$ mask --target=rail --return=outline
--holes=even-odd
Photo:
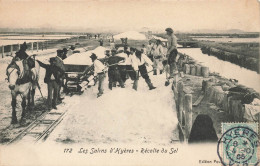
[[[44,141],[43,142],[47,139],[50,134],[63,119],[68,109],[67,109],[63,111],[53,110],[49,111],[51,112],[46,112],[44,113],[16,136],[16,137],[9,141],[8,144],[12,144],[20,141],[24,139],[26,139],[26,137],[30,137],[34,143],[36,143],[40,141]]]

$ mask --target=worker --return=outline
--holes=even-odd
[[[116,84],[116,82],[119,82],[119,86],[120,84],[121,88],[124,88],[125,87],[121,77],[120,74],[118,65],[120,61],[125,60],[125,58],[117,56],[114,55],[116,55],[116,51],[115,49],[111,50],[112,56],[109,57],[107,61],[108,66],[109,66],[108,70],[109,84],[109,89],[112,90],[113,84]]]
[[[150,58],[151,61],[153,61],[153,55],[154,47],[154,43],[150,40],[148,45],[147,46],[146,50],[148,58]]]
[[[57,64],[57,60],[56,57],[53,57],[49,59],[50,64],[45,64],[38,60],[36,60],[39,64],[42,67],[46,69],[46,71],[44,81],[47,84],[48,88],[48,97],[47,102],[48,110],[51,110],[51,108],[56,109],[57,109],[56,104],[57,104],[58,90],[60,84],[61,78],[60,80],[60,75],[63,74],[64,71],[60,68],[59,68]]]
[[[65,66],[62,58],[64,57],[63,50],[57,50],[57,56],[55,57],[56,61],[55,65],[64,71],[59,73],[60,83],[58,86],[58,102],[61,102],[64,98],[61,97],[61,87],[64,87],[64,82],[65,76],[64,74],[65,70]],[[64,89],[63,90],[64,92]]]
[[[102,38],[98,41],[100,44],[100,46],[103,46],[103,39]]]
[[[126,65],[125,61],[123,62],[122,62],[118,64],[118,68],[120,75],[121,78],[123,82],[124,84],[126,80],[126,73],[127,75],[126,70]],[[123,57],[121,58],[127,59],[128,56],[127,55],[125,52],[123,47],[120,47],[117,51],[117,52],[116,56]]]
[[[103,96],[102,95],[104,91],[103,86],[104,80],[106,75],[105,74],[105,67],[102,62],[98,60],[96,54],[92,53],[92,55],[90,57],[93,63],[94,67],[94,77],[97,77],[99,83],[98,86],[98,91],[99,91],[97,95],[97,97]]]
[[[135,50],[132,46],[129,51],[130,52],[126,51],[127,57],[125,61],[126,65],[126,71],[127,75],[131,78],[132,81],[135,81],[133,82],[133,86],[132,88],[136,90],[137,90],[137,84],[138,70],[134,70],[134,68],[135,62],[134,62],[136,58],[134,57],[136,57],[135,52]]]
[[[165,30],[168,38],[166,39],[168,40],[167,47],[167,53],[166,57],[168,58],[168,64],[169,62],[171,76],[173,76],[173,74],[177,72],[176,59],[178,53],[177,48],[177,39],[172,28],[166,28]]]
[[[146,56],[147,54],[147,49],[145,45],[146,44],[142,44],[142,49],[141,47],[142,54],[143,52]]]
[[[164,56],[163,53],[163,48],[161,44],[161,40],[156,40],[156,44],[154,46],[153,56],[154,62],[153,60],[154,66],[154,71],[153,75],[157,75],[157,70],[159,70],[161,75],[163,71],[163,67],[162,62]]]
[[[152,86],[154,85],[152,84],[147,71],[146,64],[153,66],[153,64],[151,60],[144,54],[141,54],[143,53],[139,50],[136,50],[135,54],[136,56],[133,62],[133,66],[135,71],[139,70],[139,71],[141,75],[145,80],[145,81],[147,84],[150,90],[152,90],[156,88],[156,87]],[[137,79],[138,81],[138,78]],[[137,91],[137,88],[136,89]]]

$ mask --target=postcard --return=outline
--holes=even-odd
[[[260,3],[256,0],[186,0],[182,1],[176,0],[132,0],[83,0],[79,1],[65,0],[1,0],[0,5],[0,120],[0,166],[22,166],[117,165],[145,166],[162,165],[204,166],[239,165],[257,166],[260,160],[259,137],[260,107],[260,69],[259,65],[260,51],[259,47],[260,39]]]

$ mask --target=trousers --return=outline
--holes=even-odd
[[[174,50],[170,52],[170,54],[168,58],[168,63],[170,67],[170,75],[172,76],[174,72],[174,70],[177,70],[176,59],[178,53],[177,49],[174,49]]]
[[[56,106],[57,101],[58,93],[59,86],[55,80],[51,80],[47,83],[48,89],[48,100],[47,98],[48,106],[49,108],[53,106]]]
[[[99,92],[97,93],[102,94],[103,94],[104,90],[103,86],[105,77],[106,76],[105,73],[100,73],[97,75],[98,79],[98,83],[99,81],[98,86],[98,90]]]

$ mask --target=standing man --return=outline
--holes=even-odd
[[[154,64],[154,74],[152,75],[157,75],[157,70],[159,70],[161,75],[163,71],[162,60],[164,55],[163,54],[163,48],[161,44],[161,40],[156,40],[156,43],[154,47],[153,56],[154,62],[153,60]]]
[[[135,71],[139,70],[139,71],[141,75],[145,80],[145,81],[147,84],[149,88],[149,90],[152,90],[156,88],[156,87],[152,86],[154,85],[152,84],[148,74],[149,74],[146,67],[146,64],[148,64],[152,66],[153,64],[151,60],[144,54],[142,54],[142,52],[138,50],[136,50],[135,54],[136,56],[134,61],[134,65],[133,66]],[[138,76],[137,79],[138,81]],[[137,86],[136,88],[137,91]],[[135,84],[137,85],[137,83]]]
[[[118,63],[123,60],[125,59],[125,58],[117,56],[114,55],[116,55],[116,51],[114,48],[112,51],[111,49],[112,56],[109,57],[107,61],[109,67],[108,69],[109,85],[109,89],[112,90],[113,84],[117,82],[119,82],[119,83],[122,89],[123,88],[125,87],[121,77],[120,74],[118,67]]]
[[[176,73],[177,72],[176,59],[178,53],[177,48],[177,39],[172,28],[166,28],[165,30],[168,37],[167,56],[166,54],[166,56],[168,59],[168,63],[170,67],[170,74],[172,77],[174,73],[174,69]]]
[[[64,74],[65,70],[65,66],[62,57],[63,59],[63,51],[61,50],[57,50],[57,56],[55,58],[56,62],[55,65],[62,70],[62,72],[58,72],[59,77],[60,81],[59,83],[61,83],[58,86],[58,100],[61,101],[65,98],[61,98],[60,91],[62,86],[64,87],[63,81],[65,77]]]
[[[121,78],[123,82],[124,84],[126,80],[126,74],[127,76],[126,69],[126,61],[119,63],[118,66],[119,71]],[[124,51],[124,48],[122,47],[120,47],[117,52],[116,56],[118,56],[124,58],[126,60],[128,56],[127,55]]]
[[[110,50],[105,50],[105,58],[106,58],[110,57],[111,53],[110,55]]]
[[[103,90],[103,85],[105,77],[105,67],[98,59],[97,61],[97,57],[96,54],[92,53],[92,55],[90,57],[93,63],[94,67],[94,77],[97,77],[99,82],[98,87],[98,91],[99,91],[97,95],[97,97],[98,97],[102,96],[104,89]]]
[[[103,47],[103,41],[102,37],[99,41],[101,47],[102,45]]]
[[[150,40],[148,45],[147,46],[147,50],[146,48],[147,52],[147,56],[151,59],[149,60],[153,61],[153,55],[154,47],[154,43]]]
[[[133,86],[132,88],[136,90],[137,90],[138,76],[138,66],[134,68],[136,62],[135,61],[136,57],[135,53],[135,49],[131,47],[130,50],[130,52],[127,51],[126,53],[127,55],[126,62],[125,60],[126,66],[126,71],[129,76],[133,82]]]
[[[57,109],[57,106],[56,108],[58,93],[60,83],[61,85],[60,73],[64,73],[62,72],[64,71],[57,66],[57,62],[55,57],[51,57],[53,58],[50,58],[50,64],[45,64],[38,60],[36,60],[39,64],[42,67],[46,69],[46,75],[45,73],[44,83],[46,83],[48,87],[48,107],[49,111],[51,108]]]
[[[142,54],[143,52],[146,56],[147,54],[147,50],[144,43],[143,45],[142,43],[142,50],[141,48]]]

